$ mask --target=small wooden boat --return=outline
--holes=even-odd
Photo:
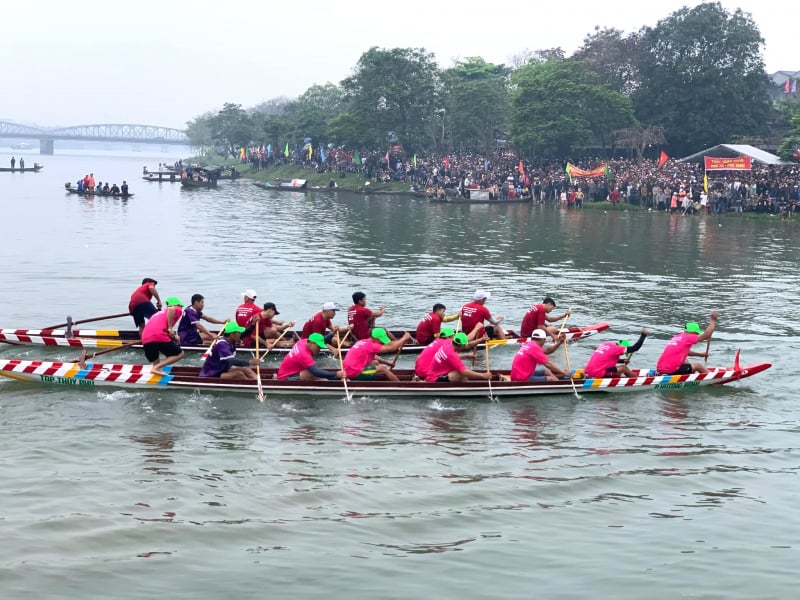
[[[138,330],[36,329],[0,329],[0,341],[13,345],[58,346],[80,348],[112,348],[124,346],[141,347],[138,342],[140,335]],[[564,330],[568,342],[574,342],[594,335],[610,328],[610,322],[600,322],[588,326],[580,327],[575,326]],[[284,339],[270,349],[270,353],[277,354],[289,352],[300,335],[300,331],[286,332]],[[503,345],[515,345],[527,342],[529,338],[517,337],[513,331],[508,331],[509,338],[502,340],[491,340],[487,343],[492,347]],[[413,337],[416,331],[409,331],[413,339],[402,348],[401,354],[415,354],[421,352],[425,346],[417,344]],[[185,352],[202,352],[206,350],[206,346],[183,346]],[[391,330],[392,335],[399,338],[406,334],[405,330]],[[347,352],[351,344],[349,340],[342,348],[343,352]],[[239,348],[240,351],[255,352],[253,348]],[[485,344],[479,344],[476,348],[485,349]]]
[[[500,205],[520,203],[530,203],[532,200],[532,195],[528,195],[506,199],[498,198],[490,198],[488,190],[470,190],[469,197],[447,195],[441,198],[437,197],[430,197],[429,201],[437,203],[482,204],[496,204]]]
[[[394,370],[401,380],[396,382],[382,379],[364,381],[354,380],[344,384],[341,380],[305,382],[273,379],[277,369],[261,369],[261,385],[265,396],[364,397],[419,399],[451,397],[486,398],[497,399],[546,395],[579,395],[660,390],[679,390],[731,383],[750,377],[770,368],[772,364],[763,362],[740,366],[738,350],[732,367],[709,367],[708,374],[658,375],[651,369],[635,370],[635,377],[609,378],[595,378],[537,382],[510,382],[508,371],[493,371],[497,381],[475,380],[462,383],[414,381],[412,370]],[[0,361],[0,375],[16,380],[87,389],[103,387],[158,391],[166,389],[200,390],[210,392],[258,394],[258,381],[199,377],[200,367],[166,366],[164,375],[152,375],[150,365],[55,362],[32,360],[10,359]]]
[[[150,182],[160,182],[176,183],[181,181],[180,173],[172,172],[164,172],[154,173],[152,172],[142,176],[142,180]]]
[[[254,182],[254,185],[262,189],[282,191],[305,191],[308,189],[307,184],[307,180],[303,179],[276,179],[272,181],[263,182]]]
[[[34,163],[34,167],[23,167],[25,168],[16,167],[12,168],[8,167],[1,167],[0,172],[18,172],[22,173],[27,172],[38,172],[43,169],[43,165],[39,165],[38,163]]]
[[[125,193],[127,194],[120,193],[114,194],[110,192],[108,193],[96,190],[93,191],[79,190],[75,188],[67,187],[65,189],[68,193],[82,196],[87,197],[102,197],[125,198],[130,198],[134,196],[134,193]]]

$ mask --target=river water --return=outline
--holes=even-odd
[[[598,342],[652,332],[633,366],[652,366],[666,341],[689,319],[705,325],[713,309],[721,312],[709,363],[730,365],[738,347],[744,362],[770,361],[774,368],[759,376],[724,388],[604,396],[581,400],[568,396],[497,403],[451,400],[281,400],[170,391],[86,391],[1,381],[0,587],[3,598],[421,598],[790,598],[796,593],[800,524],[797,517],[800,415],[791,374],[800,354],[795,306],[800,225],[775,218],[756,220],[633,212],[565,211],[543,206],[441,206],[410,197],[268,192],[243,181],[221,183],[217,190],[182,191],[179,185],[141,182],[142,165],[155,168],[166,156],[73,153],[51,157],[25,156],[46,164],[41,174],[0,174],[4,228],[0,243],[0,327],[35,327],[125,311],[129,294],[146,275],[158,279],[161,296],[205,294],[208,315],[230,317],[244,289],[256,288],[260,302],[274,300],[283,317],[303,322],[329,300],[349,307],[352,291],[364,290],[370,307],[387,306],[380,325],[411,328],[438,301],[455,310],[479,287],[493,291],[488,307],[517,327],[526,308],[548,294],[573,311],[572,325],[610,320],[613,332],[568,347],[572,366],[582,366]],[[128,200],[67,196],[62,185],[92,171],[100,181],[128,182],[136,196]],[[75,358],[75,351],[5,347],[0,357]],[[514,351],[503,346],[491,352],[492,367],[508,367]],[[115,361],[144,362],[140,351],[111,355]],[[97,324],[132,327],[130,318]]]

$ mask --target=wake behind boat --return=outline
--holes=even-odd
[[[13,345],[55,346],[81,348],[112,348],[126,346],[141,348],[139,330],[123,330],[105,329],[101,330],[61,329],[0,329],[0,341]],[[570,327],[564,330],[568,341],[577,341],[609,329],[611,325],[607,322],[600,322],[588,326],[580,327]],[[280,354],[289,352],[300,335],[301,331],[288,331],[283,339],[271,348],[270,353]],[[501,345],[516,345],[529,341],[529,338],[517,337],[513,331],[509,331],[509,339],[501,340],[488,340],[489,347],[495,347]],[[413,338],[415,331],[411,330],[412,340],[402,348],[401,354],[418,354],[426,347],[417,343]],[[205,352],[206,346],[182,346],[183,350],[189,352]],[[393,329],[391,333],[398,339],[407,332]],[[239,347],[239,351],[255,352],[253,348]],[[349,346],[343,345],[342,351],[347,353]],[[478,344],[477,349],[485,348],[485,344]],[[218,331],[211,334],[217,335]]]
[[[352,397],[356,396],[415,399],[451,397],[490,398],[495,399],[549,395],[611,393],[656,390],[691,389],[714,385],[721,385],[745,379],[770,368],[772,364],[763,362],[740,366],[738,350],[732,366],[708,368],[708,372],[683,375],[658,375],[651,369],[634,370],[634,377],[598,378],[535,382],[515,382],[508,380],[509,371],[493,371],[498,381],[472,380],[463,383],[414,381],[412,370],[394,370],[401,380],[396,382],[383,379],[348,381],[347,386],[340,380],[307,381],[274,379],[276,369],[261,369],[261,386],[266,396]],[[180,389],[257,395],[258,381],[200,377],[198,367],[166,366],[163,375],[154,375],[149,365],[87,363],[84,367],[76,363],[12,359],[0,361],[0,375],[20,381],[85,388],[108,387],[147,390]]]

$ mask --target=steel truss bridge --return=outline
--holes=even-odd
[[[130,124],[104,124],[82,125],[59,128],[37,128],[4,121],[0,121],[0,138],[34,138],[40,140],[40,154],[53,154],[54,140],[69,140],[115,142],[144,143],[169,145],[189,145],[190,141],[182,130],[148,125]]]

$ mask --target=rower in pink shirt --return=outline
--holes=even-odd
[[[700,363],[690,363],[686,360],[690,356],[703,357],[707,359],[707,347],[705,352],[691,351],[693,345],[710,339],[713,334],[718,316],[718,311],[712,311],[707,329],[702,330],[697,322],[690,322],[686,323],[684,332],[673,337],[663,351],[657,362],[657,370],[659,374],[671,374],[678,375],[695,373],[708,373],[707,367]]]

